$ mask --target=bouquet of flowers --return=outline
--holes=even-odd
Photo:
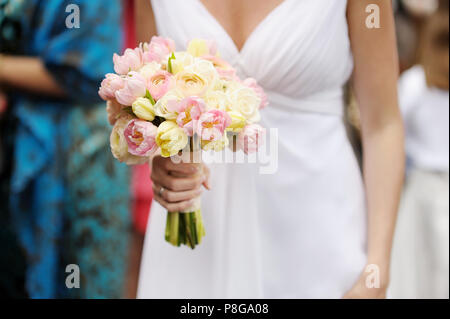
[[[262,141],[264,129],[256,123],[260,120],[260,109],[267,104],[267,98],[263,90],[252,78],[241,80],[229,63],[221,59],[214,42],[201,39],[195,39],[189,42],[186,51],[175,51],[175,44],[170,38],[153,37],[149,43],[142,43],[136,49],[127,49],[122,56],[114,54],[113,58],[115,74],[107,74],[100,87],[99,94],[107,103],[109,120],[114,125],[110,138],[111,152],[116,159],[129,165],[144,163],[157,153],[164,157],[174,157],[194,149],[218,152],[230,145],[230,140],[235,141],[234,149],[242,149],[246,154],[256,152]],[[167,218],[165,237],[168,242],[176,246],[183,244],[193,248],[200,243],[205,233],[198,199],[196,204],[185,212],[169,212]]]

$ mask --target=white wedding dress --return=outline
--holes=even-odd
[[[353,64],[346,19],[346,0],[286,0],[274,9],[254,30],[240,52],[224,29],[199,0],[152,0],[158,34],[174,39],[178,49],[183,50],[191,38],[215,39],[222,56],[236,67],[241,77],[254,77],[267,92],[270,103],[262,112],[262,126],[278,129],[277,171],[273,174],[260,174],[261,164],[210,164],[212,189],[203,193],[202,210],[206,231],[203,241],[195,250],[184,247],[173,247],[164,240],[166,212],[158,203],[153,202],[147,230],[139,283],[138,298],[339,298],[354,284],[366,264],[366,215],[365,198],[360,169],[346,134],[343,118],[343,87],[352,72]]]

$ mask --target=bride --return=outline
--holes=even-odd
[[[264,0],[140,0],[136,6],[138,39],[145,42],[154,34],[172,38],[181,51],[191,38],[214,39],[223,58],[232,63],[242,77],[253,77],[265,88],[270,103],[262,112],[262,126],[278,129],[278,169],[272,174],[260,174],[256,164],[224,163],[204,164],[201,175],[192,172],[193,164],[174,164],[171,160],[156,156],[152,162],[152,177],[155,195],[145,241],[138,293],[141,298],[384,298],[389,279],[389,258],[404,165],[402,122],[397,103],[397,58],[391,0],[377,0],[380,18],[380,29],[367,26],[369,0]],[[164,241],[166,211],[177,211],[186,207],[205,187],[209,190],[202,193],[202,209],[207,236],[194,251],[186,247],[174,247]],[[347,136],[343,116],[343,85],[351,78],[360,110],[363,146],[363,167],[362,174]],[[185,177],[175,178],[173,172],[184,173]]]

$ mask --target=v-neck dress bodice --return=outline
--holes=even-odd
[[[307,111],[342,114],[342,107],[336,102],[342,100],[342,87],[349,78],[353,66],[345,14],[347,1],[337,0],[326,1],[294,0],[286,0],[273,9],[253,30],[239,52],[234,42],[217,20],[206,8],[200,0],[171,0],[167,1],[155,0],[154,11],[158,33],[163,36],[171,37],[179,48],[184,49],[188,41],[194,38],[216,39],[220,54],[236,68],[241,76],[253,77],[268,91],[273,107],[284,107],[292,111]]]
[[[254,77],[268,94],[269,104],[261,113],[262,123],[276,140],[272,143],[268,160],[264,164],[210,163],[212,190],[202,195],[202,209],[206,230],[204,241],[194,250],[172,247],[164,241],[165,211],[157,202],[153,203],[149,221],[142,263],[138,296],[144,298],[316,298],[339,298],[351,287],[366,263],[366,214],[364,190],[360,170],[347,135],[343,119],[343,87],[351,75],[353,63],[347,26],[345,0],[286,0],[273,9],[255,28],[240,51],[222,26],[199,0],[152,0],[158,35],[173,38],[178,49],[183,50],[191,38],[214,39],[222,56],[236,68],[240,77]]]

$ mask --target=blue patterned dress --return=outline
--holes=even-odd
[[[121,297],[123,289],[130,218],[129,211],[128,169],[113,159],[109,149],[109,126],[106,119],[105,106],[99,99],[97,91],[104,74],[112,71],[112,53],[120,51],[121,41],[120,1],[113,0],[0,0],[0,5],[10,5],[11,10],[3,12],[19,20],[16,26],[17,44],[11,45],[10,39],[0,39],[0,47],[15,48],[20,55],[40,57],[47,69],[68,94],[68,98],[59,100],[15,91],[11,94],[12,108],[12,117],[16,124],[12,142],[13,146],[12,159],[13,167],[10,182],[9,205],[12,225],[25,252],[28,265],[26,272],[26,288],[31,298],[110,298]],[[65,284],[67,264],[77,264],[80,269],[80,288],[68,289]],[[80,28],[66,28],[66,18],[72,13],[65,10],[69,4],[77,4],[80,10]]]

